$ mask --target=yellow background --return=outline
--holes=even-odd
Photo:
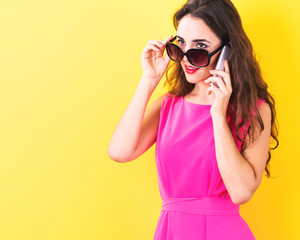
[[[30,240],[129,239],[152,239],[160,212],[161,202],[158,187],[154,153],[154,147],[134,161],[124,164],[112,161],[106,153],[112,133],[134,94],[142,73],[140,56],[150,39],[163,39],[172,34],[176,34],[172,24],[172,13],[186,1],[176,0],[163,1],[159,0],[146,1],[52,0],[44,1],[30,0],[0,0],[0,7],[0,170],[0,240]],[[235,0],[234,3],[240,13],[246,31],[254,46],[270,91],[275,98],[279,124],[280,147],[272,151],[271,172],[275,179],[263,178],[261,185],[249,203],[241,205],[241,214],[257,238],[265,240],[300,239],[299,146],[300,101],[299,97],[300,65],[299,1],[259,0],[246,1]],[[151,102],[166,91],[162,86],[163,78],[151,98]]]

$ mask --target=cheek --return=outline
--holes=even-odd
[[[199,70],[201,71],[198,71],[198,75],[201,80],[205,80],[211,76],[210,72],[208,72],[212,69],[209,68],[209,66],[206,67]]]
[[[195,73],[195,75],[193,74],[192,78],[197,79],[197,82],[201,82],[205,80],[211,76],[212,76],[209,71],[210,71],[209,66],[208,65],[207,67],[201,68]]]
[[[219,55],[215,56],[214,55],[211,59],[210,64],[208,67],[210,70],[215,69],[215,68]]]

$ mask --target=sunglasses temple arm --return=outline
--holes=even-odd
[[[226,44],[222,44],[221,46],[212,52],[210,53],[210,57],[211,57],[224,47]]]
[[[177,35],[176,35],[170,40],[168,41],[171,42],[172,42],[176,39]]]

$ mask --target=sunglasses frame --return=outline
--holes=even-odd
[[[209,65],[210,63],[211,57],[223,48],[226,44],[224,43],[219,47],[213,51],[211,52],[206,51],[208,50],[202,49],[192,48],[188,50],[184,53],[180,47],[173,43],[172,42],[176,39],[177,35],[175,37],[166,43],[166,49],[167,53],[171,60],[173,60],[175,62],[181,62],[184,57],[185,56],[186,56],[188,60],[193,66],[200,67],[205,67]],[[194,50],[204,52],[207,54],[208,58],[208,63],[206,65],[200,66],[196,65],[192,63],[190,58],[189,53],[191,50],[196,51]],[[180,49],[181,53],[182,53],[182,57],[179,61],[175,61],[175,60],[171,58],[168,52],[168,48],[172,45],[176,47],[176,48]]]

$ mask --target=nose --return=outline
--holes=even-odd
[[[188,61],[187,57],[186,56],[185,54],[182,60],[183,62],[187,63]]]

